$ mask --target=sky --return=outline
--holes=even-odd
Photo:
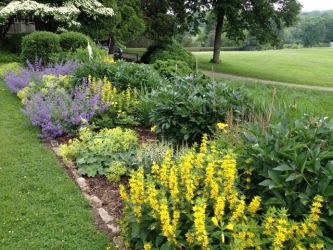
[[[304,11],[309,12],[315,10],[333,10],[333,0],[298,0],[303,6],[303,7],[301,11]]]

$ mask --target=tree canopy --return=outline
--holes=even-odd
[[[221,38],[222,32],[226,32],[228,38],[236,39],[244,39],[245,34],[244,30],[251,30],[251,33],[254,34],[257,40],[262,43],[271,43],[273,46],[279,44],[279,38],[274,30],[279,30],[283,27],[288,27],[297,21],[297,17],[301,9],[301,4],[296,0],[254,0],[250,1],[246,0],[204,0],[200,1],[196,0],[189,0],[184,2],[187,12],[182,12],[177,16],[183,23],[186,22],[188,23],[194,20],[195,16],[198,13],[211,11],[216,20],[213,62],[217,63],[221,62],[219,58],[220,54]],[[198,18],[203,17],[199,15]]]
[[[111,17],[114,13],[112,8],[108,8],[96,0],[74,0],[60,1],[48,0],[50,1],[42,0],[38,1],[26,0],[5,0],[0,5],[0,45],[9,29],[10,25],[14,23],[15,20],[31,20],[35,18],[39,18],[44,22],[54,21],[61,24],[66,28],[80,25],[80,23],[76,21],[79,15],[82,14],[95,19],[99,16],[107,16]]]

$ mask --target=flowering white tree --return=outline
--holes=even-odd
[[[76,26],[81,24],[75,21],[79,15],[82,14],[86,15],[95,19],[99,16],[112,16],[114,13],[112,8],[107,8],[96,0],[70,0],[62,1],[62,6],[52,6],[49,4],[45,4],[30,0],[6,0],[0,4],[0,46],[2,46],[2,42],[8,31],[11,24],[13,24],[15,20],[21,20],[26,21],[31,20],[34,18],[40,18],[44,23],[53,20],[67,27]]]

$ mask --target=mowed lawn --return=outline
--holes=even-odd
[[[0,250],[25,249],[62,249],[71,250],[84,249],[88,250],[99,249],[105,249],[110,243],[106,235],[97,231],[93,223],[89,202],[84,198],[79,189],[57,162],[55,154],[47,150],[36,136],[40,132],[38,128],[27,125],[27,119],[20,110],[21,105],[18,97],[10,92],[0,81]]]
[[[247,77],[269,80],[300,84],[304,85],[333,87],[333,48],[309,48],[311,49],[279,50],[259,51],[229,52],[223,51],[220,55],[221,64],[214,64],[209,62],[212,58],[214,52],[192,52],[198,59],[198,67],[201,69],[212,70],[212,65],[215,72],[219,72],[229,74]]]

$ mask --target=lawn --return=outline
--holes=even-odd
[[[331,116],[333,113],[333,105],[332,92],[328,91],[318,90],[314,90],[306,88],[288,86],[269,84],[246,80],[240,80],[216,77],[214,78],[221,81],[225,82],[232,86],[236,87],[241,86],[245,87],[251,95],[255,101],[256,105],[259,105],[266,109],[270,108],[274,88],[276,88],[276,93],[275,97],[274,108],[278,109],[282,111],[295,103],[300,113],[306,113],[312,116]]]
[[[128,49],[123,49],[123,52],[127,54],[139,54],[137,55],[142,56],[147,50],[144,48],[126,48]]]
[[[324,86],[333,87],[333,71],[332,67],[333,63],[333,49],[327,48],[313,48],[309,49],[285,50],[254,51],[236,52],[221,52],[220,57],[222,64],[215,64],[209,63],[212,57],[213,52],[195,52],[193,53],[198,59],[199,68],[203,69],[210,70],[214,67],[214,71],[224,73],[247,77],[292,83],[316,86]]]
[[[106,249],[109,240],[106,235],[98,232],[93,223],[89,202],[83,197],[78,188],[57,162],[55,154],[45,149],[37,135],[39,129],[26,124],[27,120],[20,110],[20,102],[16,95],[10,93],[8,89],[0,82],[0,188],[0,245],[1,250],[24,249]]]

